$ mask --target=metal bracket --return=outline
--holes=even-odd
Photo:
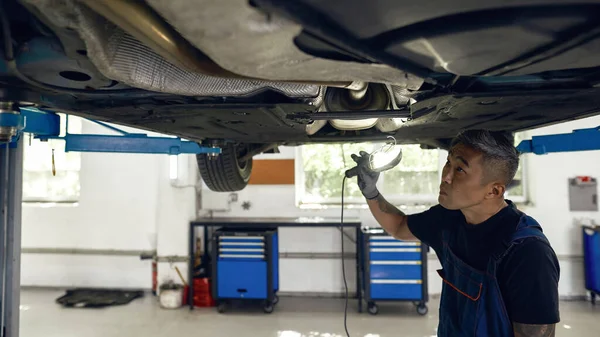
[[[523,153],[545,154],[555,152],[568,152],[579,151],[600,150],[600,126],[598,127],[574,130],[572,133],[537,136],[533,136],[531,140],[524,140],[517,146],[517,150]]]
[[[56,113],[43,111],[33,108],[20,108],[20,113],[0,114],[0,127],[9,127],[17,129],[17,134],[11,139],[14,144],[24,132],[35,134],[36,139],[44,141],[51,139],[65,140],[65,152],[89,152],[157,154],[177,155],[182,154],[202,154],[217,155],[221,153],[221,149],[217,147],[207,147],[191,141],[185,141],[177,137],[151,137],[142,133],[130,133],[102,122],[89,120],[121,135],[68,134],[68,115],[66,124],[67,128],[64,136],[60,136],[60,118]]]
[[[332,119],[347,120],[358,120],[372,118],[409,118],[411,115],[409,109],[403,108],[405,109],[383,110],[355,110],[345,111],[323,112],[299,112],[287,114],[286,118],[302,124],[308,124],[317,120],[328,120]]]
[[[58,136],[60,133],[60,118],[57,114],[45,112],[37,109],[24,108],[18,109],[11,103],[2,102],[3,107],[0,111],[0,128],[4,130],[3,135],[3,140],[12,144],[17,142],[23,132],[27,132],[42,136]]]

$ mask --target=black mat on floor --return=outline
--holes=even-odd
[[[91,289],[83,288],[77,289],[67,290],[65,295],[60,297],[55,301],[65,307],[97,308],[101,308],[103,307],[128,304],[136,298],[143,297],[144,292],[142,291],[105,289]]]

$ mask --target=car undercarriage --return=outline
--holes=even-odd
[[[0,65],[0,101],[20,106],[34,106],[43,110],[56,111],[163,133],[227,149],[217,160],[199,156],[200,172],[210,188],[221,191],[243,189],[251,172],[251,156],[284,145],[315,143],[381,141],[392,135],[399,143],[417,143],[427,147],[446,148],[451,138],[461,130],[479,128],[514,132],[598,114],[600,103],[600,3],[596,1],[561,1],[519,0],[506,4],[500,1],[476,1],[415,3],[406,1],[228,0],[148,0],[144,1],[80,0],[6,0],[2,4],[3,61]]]

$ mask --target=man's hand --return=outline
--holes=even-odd
[[[358,171],[357,177],[360,190],[367,200],[367,203],[371,212],[383,229],[391,235],[398,239],[405,240],[414,240],[415,238],[408,228],[407,219],[406,215],[401,211],[385,200],[378,190],[376,184],[380,174],[371,170],[369,166],[370,154],[360,150],[360,156],[352,154],[352,159],[357,163]]]
[[[525,324],[517,323],[513,322],[513,328],[515,337],[555,337],[555,324],[538,325],[534,324]]]
[[[369,164],[370,158],[370,154],[363,151],[359,151],[360,156],[353,154],[351,156],[353,160],[357,163],[358,170],[358,174],[357,179],[359,188],[366,199],[372,199],[376,198],[379,194],[376,184],[379,177],[379,173],[374,171],[370,169]]]

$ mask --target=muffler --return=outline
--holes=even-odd
[[[326,111],[334,112],[337,111],[357,111],[380,110],[386,110],[390,108],[391,104],[391,97],[385,85],[371,83],[366,85],[358,90],[349,90],[337,88],[329,88],[325,94],[324,107]],[[377,124],[378,118],[370,118],[359,120],[348,120],[334,119],[329,121],[334,128],[341,130],[363,130],[371,128]]]

